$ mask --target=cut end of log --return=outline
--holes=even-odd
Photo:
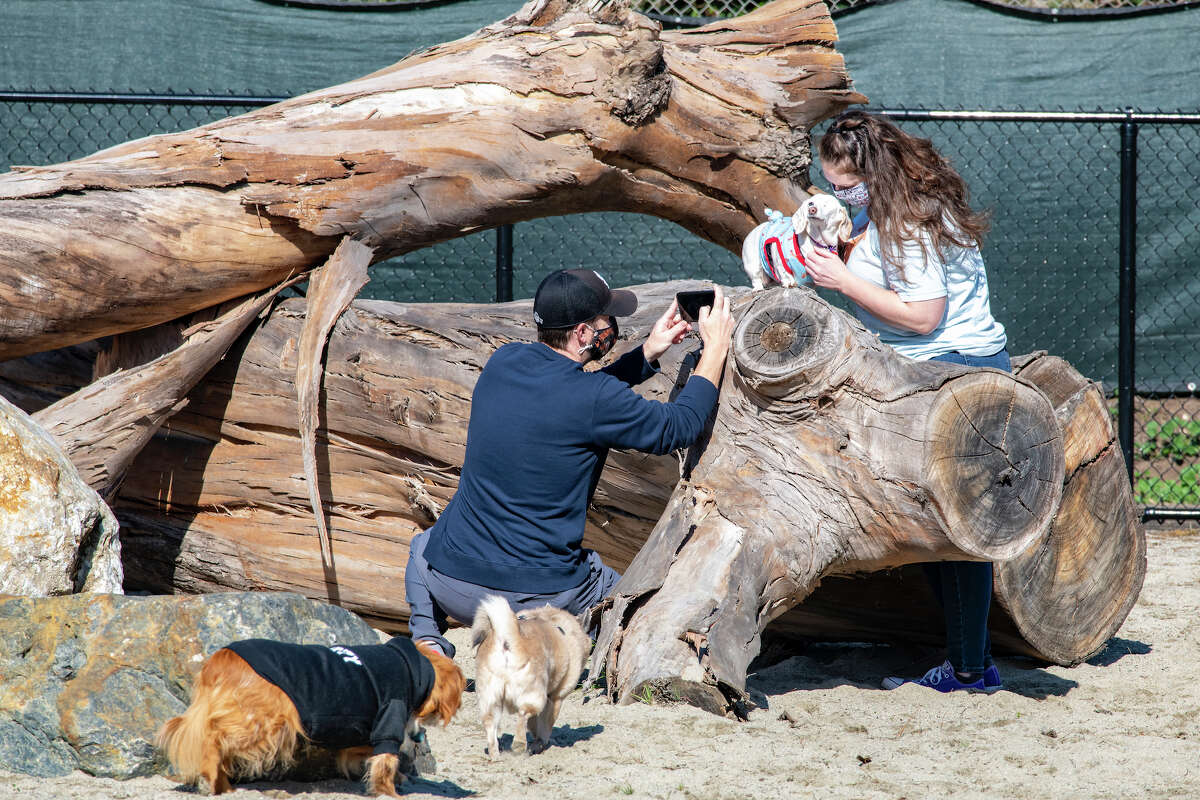
[[[1038,545],[1012,561],[998,565],[996,573],[997,595],[1027,641],[1050,662],[1072,667],[1099,652],[1122,624],[1139,595],[1146,569],[1145,540],[1139,529],[1129,491],[1117,491],[1121,483],[1127,483],[1121,450],[1114,446],[1074,476],[1064,494],[1061,507],[1048,536]]]
[[[1100,651],[1119,629],[1138,598],[1146,570],[1146,544],[1120,449],[1100,387],[1082,376],[1061,358],[1040,353],[1014,360],[1019,375],[1041,389],[1055,407],[1066,438],[1066,482],[1059,511],[1047,535],[1019,557],[997,565],[995,585],[997,599],[1025,640],[1042,658],[1064,666],[1075,666]]]
[[[987,370],[965,374],[945,384],[934,399],[925,423],[925,472],[932,501],[949,539],[965,553],[990,560],[1007,560],[1026,550],[1049,528],[1061,498],[1064,468],[1062,435],[1052,407],[1042,393],[1002,372]]]
[[[802,288],[786,289],[779,288],[756,294],[744,312],[734,332],[734,360],[740,380],[755,392],[773,398],[785,397],[798,389],[821,384],[817,379],[842,343],[841,336],[830,334],[828,328],[842,324],[826,304],[811,302],[811,290]]]

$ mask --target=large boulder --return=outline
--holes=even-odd
[[[0,598],[0,769],[39,776],[63,775],[76,770],[117,779],[167,772],[167,765],[154,746],[155,735],[162,722],[186,709],[193,680],[206,656],[232,641],[257,637],[312,644],[369,644],[378,642],[380,636],[357,616],[340,608],[287,593],[234,593],[197,596],[134,596],[82,594],[50,598]]]
[[[98,494],[82,481],[76,470],[48,433],[25,413],[0,396],[0,593],[41,597],[84,592],[121,593],[122,573],[117,520]]]

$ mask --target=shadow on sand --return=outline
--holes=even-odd
[[[933,649],[857,642],[799,642],[792,643],[790,655],[777,641],[769,658],[755,661],[747,678],[747,690],[755,704],[768,709],[773,696],[799,690],[824,689],[846,686],[882,691],[881,680],[889,676],[918,678],[945,658],[944,652]],[[996,658],[1004,682],[1003,691],[1035,699],[1064,696],[1079,685],[1077,681],[1048,671],[1045,664],[1030,658],[1016,656]],[[1102,651],[1085,663],[1092,666],[1107,667],[1124,657],[1151,653],[1151,646],[1141,642],[1113,637]]]

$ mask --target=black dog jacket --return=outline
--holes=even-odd
[[[333,749],[371,744],[375,753],[399,754],[410,715],[425,701],[434,684],[435,674],[432,665],[407,637],[394,637],[384,644],[344,646],[301,645],[258,639],[235,642],[227,647],[246,661],[256,673],[285,692],[297,709],[306,735],[316,744]]]

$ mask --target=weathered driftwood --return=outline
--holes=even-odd
[[[669,219],[734,251],[765,206],[792,208],[808,182],[808,128],[863,97],[851,90],[827,7],[816,0],[780,0],[747,16],[692,31],[666,32],[619,0],[532,0],[513,16],[463,39],[426,49],[372,75],[186,132],[139,139],[75,161],[0,174],[0,358],[36,352],[167,321],[274,284],[322,264],[346,236],[372,248],[375,261],[487,227],[543,216],[595,210],[639,211]]]
[[[130,463],[166,418],[177,410],[182,399],[225,353],[252,320],[269,306],[284,285],[239,302],[230,302],[231,308],[210,321],[190,320],[186,330],[175,324],[156,326],[148,333],[131,334],[117,342],[129,348],[136,341],[135,353],[118,353],[110,348],[96,365],[92,375],[98,379],[34,414],[34,420],[51,433],[67,457],[72,461],[86,484],[107,498],[116,491]],[[201,311],[195,316],[212,316]]]
[[[342,603],[387,627],[403,626],[402,573],[408,538],[431,521],[454,490],[474,377],[497,343],[530,335],[527,304],[477,308],[360,304],[335,327],[323,386],[319,362],[329,328],[360,283],[367,263],[500,223],[586,210],[633,210],[668,218],[734,252],[764,206],[792,207],[807,183],[809,127],[854,101],[824,4],[779,0],[746,17],[693,31],[666,33],[619,2],[533,0],[511,18],[459,41],[426,50],[374,75],[185,133],[139,140],[75,162],[0,175],[1,358],[164,323],[323,266],[307,304],[287,303],[197,388],[140,455],[118,497],[132,581],[148,588],[184,590],[283,588]],[[589,518],[588,540],[619,568],[630,564],[653,526],[655,533],[606,613],[604,643],[612,688],[623,698],[648,681],[668,680],[713,709],[735,698],[761,627],[806,596],[823,576],[946,557],[1032,558],[997,587],[1030,601],[1003,604],[1022,633],[1039,628],[1042,604],[1062,603],[1058,590],[1109,613],[1065,638],[1060,632],[1076,622],[1058,605],[1052,626],[1024,637],[1067,663],[1121,621],[1139,582],[1136,539],[1113,547],[1106,532],[1127,522],[1127,507],[1097,499],[1120,491],[1098,457],[1065,476],[1081,489],[1070,524],[1050,526],[1062,484],[1062,435],[1043,395],[1013,376],[902,362],[810,295],[792,293],[777,317],[740,329],[739,354],[709,449],[689,453],[681,486],[677,461],[626,454],[612,458]],[[150,350],[150,361],[111,351],[104,358],[133,370],[45,413],[95,480],[111,492],[134,453],[249,316],[235,313],[236,321],[183,345],[201,353]],[[1106,596],[1093,581],[1070,585],[1046,566],[1051,556],[1069,561],[1079,529],[1090,530],[1083,569],[1103,565],[1128,578]],[[15,395],[40,408],[70,380],[49,380],[14,362],[3,366]],[[796,387],[775,373],[823,353],[846,372],[805,375]],[[708,570],[673,601],[664,587],[686,582],[690,559]],[[151,392],[149,419],[123,414],[143,390]],[[77,370],[82,361],[59,350],[42,361]],[[643,388],[651,397],[669,397],[671,381],[660,377]],[[648,635],[664,612],[673,615],[664,637]],[[717,585],[720,569],[737,571],[744,581]],[[656,308],[629,328],[645,334]],[[700,541],[712,542],[716,558],[702,559]],[[646,290],[664,303],[671,286]],[[999,440],[978,425],[1000,424]]]
[[[1051,529],[1018,556],[996,564],[995,600],[990,621],[992,642],[997,651],[1022,654],[1067,666],[1078,664],[1101,650],[1120,627],[1139,594],[1146,568],[1145,538],[1124,473],[1124,462],[1101,390],[1060,358],[1040,353],[1014,358],[1014,371],[1043,391],[1054,406],[1064,434],[1065,473],[1063,498]],[[943,643],[942,616],[919,568],[914,566],[863,575],[829,577],[815,592],[772,624],[776,632],[826,639]]]
[[[806,289],[758,294],[741,312],[719,413],[702,456],[678,485],[656,527],[601,610],[602,625],[592,669],[606,668],[609,693],[624,703],[649,685],[720,713],[744,698],[745,675],[766,624],[805,599],[827,575],[875,571],[910,563],[967,558],[1002,560],[1017,556],[1047,532],[1060,502],[1064,472],[1062,433],[1049,400],[1037,388],[1008,373],[903,358]]]
[[[1059,511],[1049,532],[1018,556],[997,566],[996,595],[1002,607],[1037,654],[1053,662],[1073,666],[1099,651],[1125,620],[1140,592],[1146,569],[1146,544],[1109,412],[1099,386],[1083,377],[1060,358],[1038,354],[1015,361],[1016,374],[1039,387],[1054,405],[1064,435],[1066,482]],[[1079,625],[1079,619],[1091,620],[1087,625]]]
[[[292,299],[281,304],[193,393],[136,462],[114,506],[122,522],[129,585],[161,591],[203,592],[230,589],[285,589],[339,602],[389,629],[402,629],[407,617],[401,579],[411,536],[431,523],[456,488],[474,379],[497,345],[532,336],[529,301],[496,305],[356,303],[333,330],[317,444],[318,471],[332,538],[333,562],[323,569],[298,443],[292,386],[304,304]],[[699,460],[721,477],[731,449],[742,463],[729,474],[745,483],[719,491],[760,527],[806,549],[835,536],[843,558],[817,591],[771,623],[780,632],[844,638],[921,641],[939,635],[921,577],[896,585],[908,568],[850,578],[854,572],[932,558],[963,556],[934,518],[956,513],[942,495],[961,496],[962,487],[923,482],[883,459],[882,437],[914,447],[934,401],[985,375],[987,386],[1012,387],[1004,397],[1032,402],[1029,385],[997,372],[972,373],[898,359],[808,292],[787,295],[834,321],[830,340],[859,351],[861,374],[834,357],[847,373],[837,380],[808,369],[810,400],[771,400],[746,392],[741,367],[726,383],[717,446]],[[1114,437],[1098,390],[1057,357],[1019,358],[1020,377],[1041,387],[1049,400],[1035,421],[1044,426],[1052,403],[1064,438],[1064,500],[1054,524],[1039,536],[1011,535],[1006,550],[1024,550],[999,566],[992,634],[998,646],[1071,665],[1094,653],[1120,625],[1137,594],[1144,565],[1144,545],[1126,480],[1105,472]],[[592,507],[585,541],[619,569],[626,569],[667,507],[681,468],[677,458],[613,452]],[[35,405],[89,377],[78,360],[61,352],[37,356],[38,370],[21,361],[0,364],[3,391]],[[673,292],[692,283],[638,286],[643,306],[621,329],[638,342]],[[663,373],[640,388],[649,397],[666,399],[687,373],[687,348],[674,348],[663,360]],[[798,598],[787,577],[772,584],[773,600],[754,612],[756,626]],[[859,537],[880,539],[866,555]],[[719,567],[717,556],[704,552],[703,563]],[[746,289],[731,292],[745,304]],[[779,467],[786,455],[799,462]]]
[[[65,164],[18,168],[0,179],[0,305],[0,359],[40,351],[167,322],[319,268],[296,365],[303,458],[314,510],[321,506],[313,438],[325,335],[366,278],[368,263],[484,228],[531,218],[589,210],[620,210],[656,214],[733,250],[765,206],[792,207],[808,182],[810,126],[864,97],[851,91],[827,8],[814,0],[781,0],[742,18],[687,32],[668,33],[620,0],[532,0],[510,18],[457,41],[427,49],[370,76],[179,134],[147,137]],[[139,389],[153,385],[155,411],[146,422],[91,409],[91,398],[68,402],[53,413],[59,430],[88,430],[74,443],[101,491],[111,491],[133,447],[174,407],[191,385],[174,374],[192,354],[144,367],[139,378],[105,386],[109,407],[135,407]],[[326,520],[314,513],[328,553]],[[213,336],[203,358],[219,357]]]
[[[229,589],[290,590],[340,603],[388,629],[402,629],[407,619],[402,580],[410,537],[430,525],[456,489],[475,379],[494,349],[508,340],[534,338],[530,302],[491,305],[355,303],[338,322],[329,341],[316,450],[319,482],[332,545],[331,562],[323,568],[294,419],[297,408],[292,384],[305,307],[302,300],[286,300],[189,396],[187,405],[166,424],[131,468],[113,507],[120,518],[130,584],[161,591],[204,592]],[[613,453],[589,515],[587,541],[619,568],[629,562],[656,520],[680,474],[677,458]],[[622,324],[626,347],[644,337],[676,287],[693,283],[659,285],[644,291],[639,314]],[[680,352],[664,360],[665,370],[643,388],[660,399],[670,395]]]
[[[299,343],[296,383],[301,444],[305,476],[322,546],[322,560],[328,565],[331,554],[327,525],[323,512],[317,472],[315,445],[319,396],[322,382],[323,356],[329,332],[367,280],[367,269],[373,250],[355,239],[345,238],[331,257],[314,277],[307,300],[308,312]]]

